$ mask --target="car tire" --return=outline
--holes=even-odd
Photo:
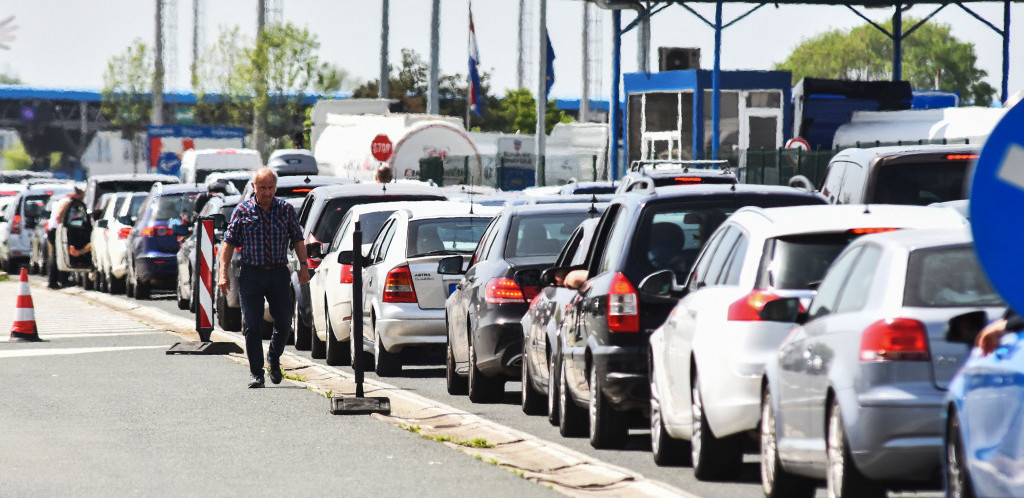
[[[573,399],[567,384],[566,367],[564,359],[559,362],[561,366],[559,377],[559,409],[560,413],[559,428],[559,433],[564,437],[579,437],[584,436],[587,432],[587,414],[583,408],[578,406]]]
[[[176,298],[176,302],[178,309],[183,310],[190,310],[190,303],[189,299],[183,298],[180,291],[180,286],[176,285],[175,290]]]
[[[559,394],[561,386],[560,364],[559,360],[560,356],[560,352],[556,351],[552,351],[548,360],[549,364],[548,397],[547,398],[548,420],[551,425],[557,427],[559,426],[560,413],[559,402]]]
[[[945,476],[947,496],[951,498],[976,498],[966,462],[966,453],[960,428],[960,421],[957,412],[951,409],[948,419],[945,441]]]
[[[488,378],[477,368],[477,358],[474,345],[471,341],[469,344],[469,362],[468,395],[471,402],[478,403],[493,403],[501,401],[504,396],[504,379],[500,378]]]
[[[826,434],[826,491],[828,495],[837,498],[851,497],[864,498],[886,497],[886,491],[881,485],[866,478],[857,468],[853,460],[849,449],[838,401],[833,399],[828,415]]]
[[[325,342],[325,360],[328,365],[333,366],[344,366],[351,363],[351,352],[349,346],[344,342],[336,340],[332,325],[329,316],[325,318],[328,327],[327,332],[327,338]]]
[[[760,471],[762,487],[765,498],[812,498],[816,492],[816,483],[810,479],[787,472],[782,465],[777,451],[776,422],[770,391],[766,388],[762,397],[761,412],[760,453]]]
[[[650,434],[652,453],[654,461],[658,466],[678,466],[690,464],[690,450],[688,442],[684,440],[673,438],[666,430],[660,404],[652,395],[650,413]]]
[[[378,335],[375,341],[374,364],[374,371],[380,377],[386,377],[399,375],[402,370],[401,356],[397,353],[388,352],[382,343],[381,339]]]
[[[138,280],[137,275],[133,284],[135,297],[138,300],[146,300],[150,299],[151,295],[151,291],[149,283],[140,281]]]
[[[107,288],[108,293],[116,295],[123,294],[126,292],[125,285],[125,278],[116,278],[112,276],[114,275],[108,273],[106,279],[108,283]]]
[[[603,393],[603,383],[595,365],[590,367],[589,380],[591,394],[588,406],[589,428],[589,437],[591,446],[598,449],[616,449],[624,447],[628,434],[628,428],[626,414],[613,408]]]
[[[450,336],[446,344],[446,384],[448,395],[464,395],[468,394],[468,382],[466,378],[458,375],[456,366]]]
[[[130,267],[125,278],[126,284],[126,296],[130,298],[134,298],[135,296],[134,278],[132,274]]]
[[[90,291],[95,289],[96,280],[92,276],[92,272],[81,272],[80,275],[81,283],[84,290]]]
[[[226,331],[241,331],[241,310],[228,306],[225,295],[219,295],[217,301],[217,306],[216,308],[218,323],[221,328]]]
[[[521,391],[521,407],[523,412],[527,415],[543,415],[546,411],[546,401],[545,397],[534,389],[532,377],[530,373],[529,363],[527,360],[527,348],[524,340],[524,349],[522,358]]]
[[[298,305],[297,303],[293,315],[292,331],[294,348],[300,351],[308,351],[311,346],[310,334],[311,334],[310,326],[304,323],[299,312]]]
[[[315,322],[314,320],[310,328],[311,333],[310,336],[311,341],[310,352],[312,358],[317,359],[326,359],[326,341],[319,339]]]
[[[714,435],[709,427],[703,407],[703,399],[701,391],[699,375],[694,375],[691,393],[692,423],[693,429],[691,439],[691,458],[695,477],[702,481],[734,480],[738,478],[742,467],[742,441],[739,435],[730,437],[719,438]]]

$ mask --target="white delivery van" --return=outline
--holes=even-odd
[[[250,149],[192,149],[184,152],[179,175],[183,183],[204,183],[207,175],[214,172],[231,171],[253,171],[263,166],[261,159],[257,151]]]

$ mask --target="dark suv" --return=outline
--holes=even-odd
[[[523,347],[523,332],[521,322],[532,300],[540,291],[540,272],[553,264],[565,243],[578,225],[591,216],[594,206],[590,203],[548,204],[506,207],[492,222],[483,234],[463,279],[455,288],[446,303],[447,343],[446,376],[448,392],[452,394],[468,394],[472,402],[493,402],[502,400],[506,380],[520,378]],[[455,261],[454,268],[438,269],[441,274],[461,273],[461,260],[446,257]]]
[[[128,237],[127,246],[127,258],[128,266],[126,280],[127,296],[139,299],[149,299],[151,287],[173,289],[177,279],[177,253],[180,247],[179,236],[174,234],[174,225],[190,225],[195,201],[199,193],[205,190],[205,185],[188,184],[184,185],[165,185],[157,182],[152,188],[143,203],[135,223]]]
[[[677,300],[637,291],[647,276],[661,270],[670,269],[681,278],[686,275],[707,238],[730,214],[744,206],[769,207],[822,204],[826,202],[823,196],[787,187],[736,185],[680,186],[639,189],[616,197],[602,215],[584,265],[589,278],[582,286],[567,316],[562,333],[559,395],[560,431],[565,436],[580,434],[588,423],[583,407],[588,407],[591,444],[595,447],[620,447],[625,443],[627,432],[627,412],[649,407],[649,384],[647,363],[648,335],[663,323]]]

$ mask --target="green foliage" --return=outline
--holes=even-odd
[[[242,126],[249,126],[252,122],[252,108],[249,99],[253,91],[252,86],[251,67],[245,56],[245,47],[252,43],[241,35],[238,26],[222,28],[216,42],[203,51],[196,69],[196,80],[194,84],[197,101],[195,108],[196,124]]]
[[[32,159],[26,151],[23,143],[19,142],[5,149],[2,153],[4,160],[4,170],[29,170],[32,163]]]
[[[125,138],[132,138],[134,134],[145,129],[150,117],[151,106],[150,93],[154,63],[153,54],[141,38],[136,38],[124,52],[109,59],[103,77],[103,82],[101,110],[113,124],[121,128]]]
[[[522,88],[514,90],[508,90],[504,99],[500,100],[492,111],[496,116],[496,120],[501,126],[495,130],[507,133],[535,133],[537,117],[536,112],[536,101],[529,90]],[[550,134],[556,124],[573,122],[572,118],[556,108],[555,100],[549,100],[547,104],[545,126],[546,133]]]
[[[4,73],[0,73],[0,84],[21,84],[23,83],[21,79],[14,75]]]
[[[928,21],[903,40],[903,76],[915,89],[936,89],[958,91],[966,103],[983,106],[990,105],[996,90],[983,80],[987,72],[977,67],[977,57],[972,43],[962,42],[952,35],[950,25]],[[792,71],[794,83],[805,77],[858,80],[886,80],[892,76],[892,44],[889,38],[870,24],[847,30],[832,30],[803,41],[784,62],[775,65],[775,69]],[[908,18],[902,23],[907,28],[919,24],[919,20]],[[891,33],[892,20],[880,24]]]

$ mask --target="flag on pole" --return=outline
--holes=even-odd
[[[547,58],[546,75],[546,93],[545,95],[546,99],[550,92],[551,88],[555,80],[553,62],[555,58],[555,54],[553,48],[547,29],[545,28],[546,45],[547,53],[546,60]]]
[[[470,2],[469,9],[469,93],[468,100],[469,108],[476,114],[482,117],[482,105],[478,67],[480,61],[478,51]]]

